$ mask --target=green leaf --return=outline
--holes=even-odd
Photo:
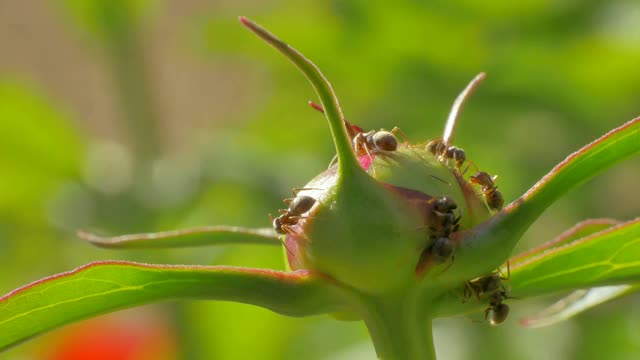
[[[285,272],[263,269],[255,269],[226,266],[192,266],[154,265],[116,261],[107,261],[88,264],[71,271],[46,278],[18,289],[0,298],[0,351],[54,328],[74,321],[117,310],[165,300],[190,299],[235,301],[260,306],[281,314],[292,316],[303,316],[348,310],[343,292],[325,279],[307,271]]]
[[[203,227],[148,233],[130,234],[111,237],[104,237],[84,231],[78,231],[77,236],[97,246],[107,248],[122,248],[126,249],[155,248],[189,247],[234,244],[247,244],[278,245],[282,244],[277,235],[272,228],[262,228],[254,229],[231,226],[203,226]]]
[[[640,219],[610,227],[610,228],[556,247],[552,248],[512,265],[510,284],[512,296],[517,297],[524,297],[542,295],[559,291],[610,285],[634,283],[640,282]]]
[[[640,152],[640,118],[636,118],[602,136],[569,156],[556,166],[527,192],[489,220],[463,235],[456,253],[456,261],[475,265],[466,269],[462,267],[455,269],[450,276],[455,276],[462,279],[474,277],[479,272],[488,272],[497,267],[507,259],[516,243],[520,240],[521,236],[543,211],[569,190],[591,178],[617,163]]]
[[[512,274],[516,274],[514,281],[518,281],[518,270],[522,263],[535,257],[544,256],[545,252],[549,251],[554,248],[560,247],[582,238],[605,230],[621,223],[617,220],[605,218],[586,220],[578,223],[552,240],[532,249],[513,257],[499,268],[500,273],[509,278],[503,282],[511,290]],[[540,313],[524,320],[531,322],[525,325],[530,327],[545,326],[560,321],[562,317],[569,317],[605,301],[622,295],[614,295],[615,291],[608,289],[612,287],[601,287],[587,290],[581,289],[552,305]],[[456,292],[452,292],[443,297],[439,302],[439,309],[435,312],[449,316],[464,314],[469,314],[482,311],[488,306],[488,300],[470,308],[467,301],[459,302],[459,298],[464,298],[464,287]],[[580,302],[571,306],[570,302]],[[580,306],[583,306],[582,310],[578,310]]]
[[[616,286],[608,286],[577,290],[562,298],[534,315],[521,319],[521,324],[526,327],[535,328],[549,326],[568,319],[605,302],[610,301],[638,290],[639,286],[635,285],[620,285]],[[568,244],[583,237],[602,231],[621,222],[613,219],[591,219],[580,222],[554,239],[524,253],[510,259],[511,265],[518,269],[520,263],[537,256],[542,256],[545,251]]]
[[[592,219],[581,221],[552,240],[542,244],[536,247],[509,259],[511,266],[516,266],[517,264],[552,248],[564,245],[581,238],[604,230],[612,226],[620,224],[621,221],[605,218],[598,219]]]

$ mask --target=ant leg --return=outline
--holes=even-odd
[[[488,316],[491,311],[492,311],[492,307],[488,307],[485,311],[484,321],[487,321]]]
[[[398,132],[402,138],[407,144],[411,145],[410,141],[409,141],[407,136],[406,135],[401,129],[396,126],[391,130],[391,132],[394,136],[395,135],[397,131]]]
[[[441,274],[448,270],[453,264],[454,262],[454,256],[451,257],[451,262],[438,274]]]
[[[463,175],[467,172],[470,167],[474,167],[472,168],[477,172],[479,172],[480,171],[477,165],[471,160],[467,160],[467,166],[463,172],[462,175]]]
[[[449,162],[450,158],[447,157],[447,149],[445,148],[444,150],[440,151],[438,158],[439,161],[444,163],[447,166],[449,166]]]
[[[332,159],[328,166],[328,168],[330,168],[336,164],[337,164],[338,160],[338,156],[336,154]]]
[[[451,183],[448,182],[434,175],[432,175],[430,174],[429,176],[436,180],[443,182],[443,183],[448,185],[451,186]]]
[[[472,297],[476,297],[479,301],[480,297],[479,295],[471,285],[469,281],[466,281],[465,283],[465,287],[464,292],[465,298],[463,299],[463,303],[465,303]]]
[[[358,133],[354,139],[354,146],[356,149],[356,156],[360,149],[363,149],[369,158],[372,166],[374,159],[370,152],[365,139],[363,139],[363,133]],[[375,172],[375,168],[370,166],[373,172],[373,174],[374,178],[376,174]]]
[[[298,195],[299,192],[309,190],[324,190],[320,188],[294,188],[293,187],[292,192],[294,196],[294,197]]]
[[[505,281],[510,279],[510,262],[508,259],[506,263],[507,265],[507,273],[506,278],[499,269],[500,275],[501,280],[505,280]]]
[[[360,144],[362,136],[361,132],[360,134],[357,134],[352,140],[352,144],[357,156],[360,149]]]
[[[284,237],[280,237],[281,242],[284,247],[289,254],[294,257],[295,257],[295,255],[288,247],[286,243],[286,236]]]

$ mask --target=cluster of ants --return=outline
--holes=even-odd
[[[445,196],[430,198],[427,204],[426,226],[428,230],[429,244],[421,254],[416,270],[417,275],[421,275],[431,263],[443,263],[454,258],[455,244],[450,235],[459,230],[461,216],[456,216],[453,211],[459,206],[450,198]],[[488,296],[489,306],[485,311],[485,320],[489,319],[490,323],[495,325],[504,322],[509,312],[509,307],[502,301],[508,297],[502,281],[507,279],[498,270],[487,275],[465,282],[463,302],[475,296],[478,300]],[[449,144],[457,116],[465,99],[484,78],[483,73],[476,77],[458,97],[454,103],[442,138],[434,139],[426,144],[426,150],[448,166],[451,160],[455,163],[454,169],[463,177],[471,165],[478,169],[471,161],[463,171],[463,165],[467,159],[464,150]],[[358,156],[367,155],[373,160],[374,155],[396,151],[399,143],[394,133],[399,132],[408,144],[406,137],[397,127],[389,131],[383,129],[366,132],[361,128],[343,119],[354,150]],[[289,209],[280,209],[280,216],[273,220],[273,228],[279,234],[283,235],[292,233],[292,228],[313,207],[317,200],[310,196],[300,195],[294,190],[294,198],[284,200]],[[501,210],[504,204],[504,198],[495,185],[495,177],[481,170],[468,178],[471,183],[479,186],[489,208],[495,211]],[[311,107],[324,113],[322,105],[310,102]],[[330,166],[335,163],[335,157]]]

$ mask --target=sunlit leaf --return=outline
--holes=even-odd
[[[560,246],[555,247],[526,259],[511,266],[511,275],[510,284],[513,297],[523,297],[541,295],[559,291],[618,284],[635,283],[640,280],[640,226],[640,220],[636,219],[610,228]]]
[[[611,131],[572,154],[554,168],[528,191],[486,222],[476,227],[473,231],[465,235],[456,254],[456,258],[463,262],[476,264],[478,268],[484,267],[487,272],[497,267],[500,263],[495,263],[495,259],[507,259],[515,245],[523,234],[542,212],[568,191],[605,170],[615,164],[640,152],[640,118],[637,118]],[[456,269],[455,274],[461,277],[472,277],[474,273],[465,273],[465,269]],[[599,270],[591,270],[594,276]],[[488,253],[494,255],[489,257]]]
[[[566,296],[534,315],[524,318],[520,321],[523,326],[534,328],[548,326],[566,320],[602,303],[615,299],[638,290],[640,286],[636,285],[616,285],[577,290]],[[556,238],[533,249],[510,259],[511,264],[517,269],[520,263],[536,256],[543,256],[545,251],[568,244],[578,239],[604,230],[621,222],[611,219],[591,219],[579,223]]]
[[[509,259],[511,265],[513,266],[532,257],[540,254],[552,248],[560,246],[581,238],[606,229],[621,223],[620,221],[612,219],[603,218],[601,219],[591,219],[580,222],[564,232],[552,240],[544,243],[536,247]]]
[[[346,310],[346,305],[340,291],[322,278],[305,271],[287,272],[226,266],[195,266],[153,265],[112,261],[88,264],[72,271],[52,276],[18,289],[0,298],[0,349],[4,349],[59,326],[95,315],[155,302],[182,299],[201,299],[231,301],[257,305],[288,316],[302,316]]]

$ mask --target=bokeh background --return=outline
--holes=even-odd
[[[265,226],[290,192],[324,169],[334,154],[325,119],[306,105],[315,96],[307,82],[293,66],[239,25],[236,16],[243,14],[263,24],[315,61],[333,83],[347,118],[367,129],[398,126],[416,143],[440,135],[452,100],[474,75],[485,70],[489,76],[464,109],[455,141],[477,165],[499,176],[499,186],[508,201],[517,197],[573,150],[640,114],[640,2],[630,0],[417,1],[354,0],[350,1],[248,0],[0,0],[0,294],[41,277],[99,259],[123,259],[156,263],[227,264],[283,269],[282,249],[250,246],[162,251],[111,251],[92,248],[73,236],[79,227],[109,234],[151,231],[210,224]],[[141,307],[64,328],[0,355],[9,360],[139,359],[371,359],[375,357],[363,324],[320,317],[289,319],[255,307],[227,303],[195,302]],[[517,319],[549,304],[554,298],[510,302],[514,312],[505,325],[495,328],[463,318],[436,321],[436,344],[441,359],[637,359],[640,349],[640,298],[631,296],[608,304],[557,326],[534,330],[520,328]],[[640,215],[640,162],[633,158],[565,196],[529,231],[516,252],[548,240],[580,220],[600,216],[626,220]]]

